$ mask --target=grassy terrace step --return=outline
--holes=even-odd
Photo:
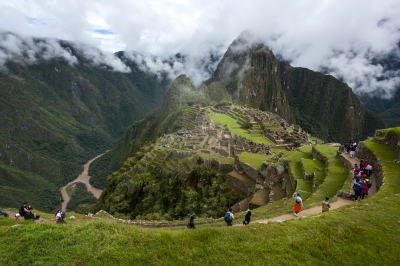
[[[315,185],[319,185],[322,184],[326,176],[325,175],[325,167],[324,163],[318,160],[314,159],[303,159],[302,162],[305,172],[309,174],[314,173],[314,183]]]
[[[336,155],[339,148],[330,146],[322,145],[315,145],[314,148],[321,154],[328,159],[328,173],[325,179],[318,189],[311,196],[305,203],[305,207],[309,207],[319,205],[324,198],[327,197],[331,198],[335,197],[337,191],[341,189],[348,175],[348,170]]]
[[[296,191],[297,192],[301,192],[301,196],[303,200],[304,201],[310,197],[312,193],[313,180],[312,182],[312,180],[298,179],[297,178]]]
[[[305,146],[294,152],[287,157],[284,158],[288,161],[288,162],[291,173],[294,179],[301,179],[303,178],[302,171],[300,163],[300,159],[312,159],[312,156],[311,151],[312,147],[310,146]]]
[[[372,198],[381,199],[389,195],[400,193],[400,181],[399,177],[400,169],[400,164],[395,162],[398,158],[397,153],[387,146],[373,141],[369,139],[362,144],[368,149],[373,152],[376,157],[380,159],[380,163],[383,169],[384,177],[384,184],[379,190]],[[400,130],[400,128],[396,129]]]
[[[273,143],[272,142],[261,136],[255,136],[251,134],[249,134],[247,130],[241,128],[240,126],[235,119],[232,118],[227,115],[223,114],[214,114],[210,116],[212,120],[224,126],[225,125],[227,126],[229,131],[233,134],[243,137],[258,143],[262,143],[267,145],[271,145]]]
[[[262,163],[266,161],[267,159],[271,157],[270,155],[260,154],[256,154],[244,152],[238,155],[238,156],[240,160],[250,165],[257,170],[261,168]]]
[[[215,155],[213,155],[205,153],[200,153],[199,156],[206,160],[212,159],[216,159],[217,160],[221,163],[228,164],[234,164],[234,160],[235,159],[226,157]]]

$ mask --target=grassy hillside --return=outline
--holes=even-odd
[[[227,228],[222,221],[206,225],[197,225],[197,229],[191,230],[181,227],[157,229],[153,228],[143,228],[121,223],[100,214],[95,218],[90,218],[76,214],[77,220],[70,220],[64,225],[57,225],[53,222],[36,224],[28,221],[20,223],[12,220],[0,217],[0,262],[4,265],[18,265],[22,264],[43,265],[108,265],[112,264],[125,265],[131,264],[140,265],[210,265],[223,264],[227,261],[235,265],[399,265],[400,261],[398,254],[400,239],[399,211],[400,197],[400,187],[397,176],[400,169],[400,165],[394,161],[399,156],[389,147],[371,139],[362,143],[381,161],[385,185],[374,195],[361,202],[351,204],[329,212],[306,218],[290,220],[281,223],[257,224],[256,219],[280,215],[290,210],[292,203],[286,204],[284,200],[253,210],[254,216],[250,226]],[[332,148],[317,145],[318,151],[329,156]],[[330,158],[330,172],[334,172],[336,158]],[[309,203],[322,201],[323,195],[313,198]],[[244,214],[237,214],[238,219],[234,223],[241,223]],[[25,250],[26,256],[21,256],[20,250]],[[42,214],[46,219],[51,215]],[[11,227],[17,223],[21,226]],[[300,156],[294,155],[293,160]]]

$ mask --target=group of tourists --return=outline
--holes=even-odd
[[[359,167],[356,163],[354,166],[353,173],[354,171],[353,178],[353,186],[354,194],[353,201],[357,202],[359,200],[363,200],[368,194],[369,188],[371,188],[372,184],[370,180],[370,175],[371,177],[373,167],[370,163],[361,159],[360,161],[360,165]]]
[[[352,141],[351,139],[350,142],[346,143],[344,146],[344,153],[351,155],[349,156],[351,157],[355,157],[355,152],[357,147],[357,143]]]
[[[20,220],[23,216],[24,220],[30,220],[36,222],[40,222],[40,215],[35,215],[37,214],[32,212],[33,208],[31,205],[28,205],[28,202],[23,202],[23,203],[20,208],[18,213],[15,214],[14,220],[20,221]]]
[[[23,202],[23,203],[20,208],[18,213],[15,214],[14,220],[19,221],[23,218],[25,220],[31,220],[35,222],[40,222],[40,215],[36,215],[38,214],[32,212],[33,208],[31,205],[28,205],[28,202]],[[65,217],[65,212],[62,211],[58,209],[54,209],[54,215],[53,219],[56,220],[56,223],[65,223],[64,219]]]

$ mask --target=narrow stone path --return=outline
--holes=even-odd
[[[66,190],[67,187],[75,183],[80,182],[85,184],[88,191],[92,193],[98,200],[102,192],[102,190],[94,187],[90,184],[89,179],[90,181],[90,177],[88,174],[88,170],[91,163],[98,158],[105,154],[106,153],[104,153],[95,157],[90,160],[84,165],[84,169],[82,173],[74,180],[68,183],[68,184],[61,188],[61,192],[63,199],[62,206],[61,204],[61,209],[62,211],[66,211],[66,207],[68,203],[70,200],[70,198]]]

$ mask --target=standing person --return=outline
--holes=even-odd
[[[245,216],[245,220],[243,221],[243,225],[248,225],[250,223],[251,215],[252,214],[250,210],[249,209]]]
[[[301,196],[300,192],[298,192],[296,197],[295,198],[295,204],[293,208],[295,212],[294,215],[297,217],[300,212],[301,212],[301,207],[302,209],[303,204],[302,200],[300,196]]]
[[[354,157],[355,156],[356,146],[352,145],[350,149],[350,157]]]
[[[361,193],[362,191],[360,199],[363,200],[366,194],[367,195],[368,195],[368,191],[369,189],[366,183],[367,182],[363,182],[362,184],[362,188]]]
[[[189,229],[194,229],[195,227],[194,220],[195,216],[193,214],[190,218],[190,220],[187,226]]]
[[[356,182],[355,182],[353,186],[353,189],[355,194],[353,200],[353,201],[357,202],[359,197],[360,197],[362,192],[362,188],[360,184]]]
[[[365,169],[366,169],[366,173],[368,178],[371,176],[373,167],[372,166],[371,164],[368,164]]]
[[[329,201],[329,197],[326,197],[324,201],[322,203],[322,213],[329,211],[330,207],[331,207]]]
[[[227,224],[227,226],[232,226],[232,223],[234,219],[234,215],[232,209],[233,208],[229,208],[228,212],[226,213],[224,219],[225,217],[225,221]]]

